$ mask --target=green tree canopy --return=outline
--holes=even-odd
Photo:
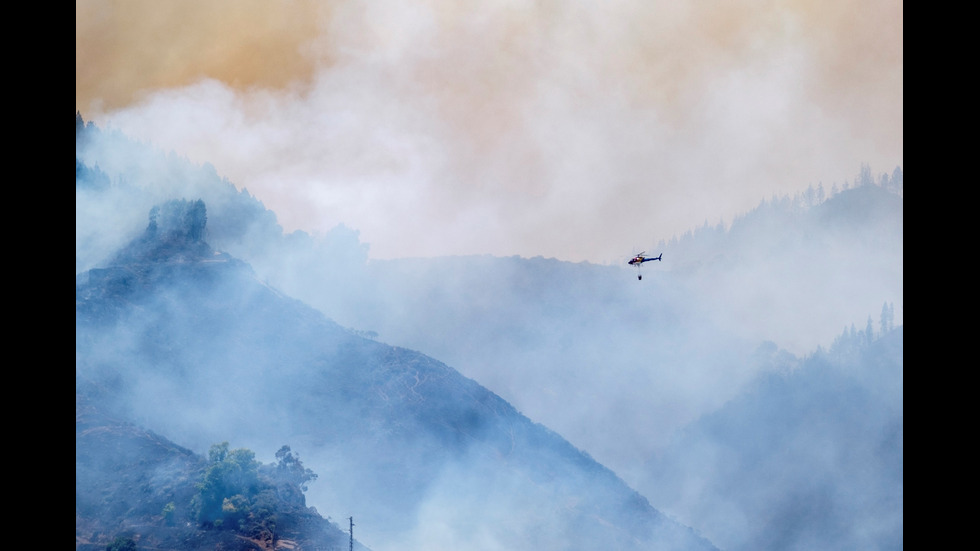
[[[284,445],[277,452],[275,456],[278,461],[275,468],[277,478],[281,481],[294,484],[300,488],[304,493],[308,488],[308,484],[316,479],[317,475],[309,468],[305,468],[299,458],[298,454],[294,455],[291,449],[288,445]]]
[[[240,495],[247,499],[259,490],[258,464],[252,451],[244,448],[230,450],[227,441],[212,446],[209,452],[209,463],[199,487],[197,504],[198,520],[204,523],[214,523],[224,518],[223,506],[225,500]]]

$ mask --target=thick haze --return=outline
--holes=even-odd
[[[662,510],[719,541],[755,543],[748,529],[728,530],[729,503],[767,505],[770,495],[812,504],[805,490],[812,462],[767,450],[776,466],[770,473],[728,466],[727,443],[696,423],[743,395],[762,373],[783,375],[813,363],[841,332],[867,327],[867,341],[903,323],[903,3],[892,1],[76,1],[76,109],[106,132],[81,134],[76,126],[76,277],[104,261],[147,227],[147,213],[163,200],[201,198],[207,204],[208,241],[216,249],[248,262],[260,279],[282,294],[304,301],[356,334],[423,352],[490,389],[621,476]],[[871,479],[877,468],[852,451],[874,448],[879,430],[898,421],[898,439],[886,446],[901,466],[901,347],[897,387],[884,407],[872,398],[892,382],[878,373],[854,388],[828,376],[828,393],[810,395],[807,384],[825,379],[797,377],[777,409],[763,392],[718,415],[743,430],[720,433],[763,444],[787,425],[787,438],[830,473],[850,473],[836,468],[837,451]],[[352,513],[377,538],[379,502],[332,484],[361,456],[340,458],[301,441],[263,441],[282,418],[266,414],[269,430],[257,430],[243,415],[222,416],[228,396],[207,394],[207,372],[193,395],[203,405],[166,418],[167,434],[198,451],[220,439],[269,455],[284,442],[301,452],[321,478],[309,502],[338,519]],[[482,504],[458,508],[462,475],[443,472],[417,517],[404,517],[420,549],[448,525],[457,531],[441,535],[448,549]],[[289,395],[269,392],[266,386],[233,390],[232,413],[262,410],[236,394],[261,389],[271,407],[293,408]],[[139,398],[159,396],[169,382],[139,377],[138,405],[170,412],[172,405]],[[766,492],[746,496],[741,488],[710,486],[760,473]],[[625,260],[635,251],[664,252],[663,261],[644,265],[642,281]],[[827,496],[878,486],[828,475]],[[210,333],[237,333],[219,323],[175,332],[203,339],[209,355]],[[771,533],[752,507],[737,510],[755,535]],[[834,427],[816,435],[804,421],[790,427],[786,411]],[[239,352],[240,363],[266,376],[253,353]],[[812,186],[818,195],[801,205],[789,200]],[[514,511],[485,510],[509,527]],[[666,489],[650,465],[662,463],[662,477],[677,475]],[[157,154],[121,136],[159,147]]]
[[[93,0],[76,2],[76,107],[84,117],[200,163],[211,162],[221,176],[248,190],[275,212],[284,229],[324,233],[342,223],[359,231],[373,258],[483,253],[608,262],[704,223],[727,222],[772,194],[791,194],[818,182],[826,186],[852,179],[862,162],[886,172],[903,163],[903,3],[896,1],[673,2],[652,0],[529,3],[500,0],[463,5],[447,1],[345,1],[177,0],[166,2]]]

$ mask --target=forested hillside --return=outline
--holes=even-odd
[[[442,363],[420,353],[367,339],[330,321],[319,312],[261,282],[247,264],[213,248],[203,240],[208,213],[202,202],[177,200],[151,210],[145,232],[100,267],[76,277],[76,391],[114,417],[126,419],[195,450],[210,447],[209,458],[236,473],[253,464],[249,453],[213,447],[214,442],[235,441],[258,454],[270,454],[289,441],[314,471],[317,510],[357,516],[372,547],[390,549],[448,547],[563,549],[575,548],[711,550],[715,547],[691,530],[666,518],[608,469],[552,431],[531,421],[494,393]],[[206,470],[196,512],[189,518],[205,531],[227,529],[228,523],[252,539],[267,533],[271,520],[262,511],[277,492],[268,493],[260,469],[242,489],[208,492],[210,470]],[[79,519],[95,514],[85,505],[113,463],[82,458],[76,465]],[[161,497],[149,502],[121,491],[106,498],[108,503],[130,500],[148,513],[159,510]],[[156,486],[158,480],[147,483],[149,493],[164,496],[174,492]],[[285,503],[299,507],[301,496],[293,490]],[[128,519],[127,505],[114,509]],[[77,439],[91,434],[79,428]]]
[[[638,549],[658,532],[662,516],[648,501],[729,549],[901,547],[902,443],[903,212],[904,176],[900,168],[876,176],[863,165],[852,182],[812,185],[795,197],[773,197],[729,223],[701,226],[646,248],[664,260],[645,264],[639,281],[626,249],[617,264],[570,263],[551,258],[468,256],[374,261],[356,229],[340,225],[325,234],[285,233],[259,199],[220,177],[211,165],[200,166],[85,122],[76,114],[76,376],[109,393],[111,414],[203,454],[215,443],[229,441],[268,458],[287,442],[319,476],[306,495],[324,515],[359,517],[378,543],[411,548],[479,542],[487,548],[520,546],[532,532],[542,548],[585,548],[593,540]],[[708,544],[670,522],[670,533],[695,547]],[[863,484],[860,498],[850,492],[855,483]]]
[[[214,444],[205,458],[153,432],[106,414],[99,405],[104,391],[89,386],[87,379],[76,380],[76,550],[89,551],[136,549],[217,549],[251,551],[282,548],[315,549],[346,549],[350,536],[306,506],[303,491],[316,476],[287,445],[280,448],[273,463],[261,464],[250,449],[229,447],[227,442]]]
[[[655,503],[684,521],[700,527],[725,550],[783,550],[862,549],[898,550],[903,548],[903,372],[903,327],[889,327],[887,309],[882,315],[881,332],[873,330],[870,321],[866,330],[846,329],[829,349],[820,351],[797,363],[779,363],[774,371],[758,378],[737,398],[682,430],[665,452],[649,462],[645,487],[657,487]]]

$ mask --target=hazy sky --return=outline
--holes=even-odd
[[[903,4],[896,0],[613,0],[609,1],[451,0],[76,0],[76,107],[86,119],[216,167],[218,173],[254,194],[276,213],[285,230],[324,232],[341,223],[360,231],[374,258],[475,253],[555,257],[565,260],[612,261],[707,222],[728,221],[775,193],[791,195],[807,187],[852,181],[864,162],[877,174],[903,164]]]

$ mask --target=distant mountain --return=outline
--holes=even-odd
[[[228,439],[262,455],[288,442],[320,477],[310,487],[325,510],[355,517],[364,540],[377,548],[408,549],[428,547],[562,549],[715,549],[693,531],[665,518],[612,472],[550,430],[529,420],[496,394],[424,354],[367,339],[330,321],[322,314],[260,282],[246,263],[212,249],[204,240],[207,209],[198,201],[175,201],[154,210],[146,230],[104,266],[76,276],[76,404],[96,403],[104,415],[133,425],[105,424],[93,433],[89,417],[77,412],[76,509],[87,512],[98,479],[136,464],[168,466],[177,461],[186,478],[202,467],[194,455],[147,430],[197,450]],[[145,497],[127,494],[122,487],[102,495],[103,504],[132,519],[117,525],[161,522],[149,517],[166,494],[185,508],[189,490],[156,487],[152,479],[130,488]],[[134,444],[128,463],[114,456],[100,457],[91,435],[117,433],[111,441]],[[90,520],[91,516],[78,512],[75,533]]]
[[[649,462],[645,486],[658,488],[655,504],[702,528],[722,548],[732,551],[855,549],[898,550],[903,549],[903,355],[903,326],[879,333],[852,330],[843,334],[829,351],[821,351],[796,364],[781,365],[781,370],[761,376],[743,393],[723,407],[686,427],[664,453]]]
[[[894,304],[901,324],[903,291],[903,197],[881,186],[868,184],[839,191],[817,204],[786,198],[768,200],[726,226],[702,227],[653,251],[664,259],[644,266],[642,282],[625,260],[614,266],[563,262],[555,259],[477,256],[369,261],[359,282],[349,293],[336,294],[303,277],[313,271],[293,270],[277,281],[287,290],[351,326],[373,331],[389,342],[427,351],[491,388],[531,416],[553,428],[625,477],[660,448],[673,430],[728,401],[766,365],[756,363],[758,348],[768,342],[798,357],[830,344],[843,326],[876,317],[884,303]],[[501,369],[500,364],[533,368]],[[661,420],[653,427],[645,420]]]
[[[902,321],[904,238],[904,198],[892,189],[868,183],[838,191],[821,201],[784,197],[764,201],[756,208],[733,220],[730,227],[706,225],[663,245],[665,258],[671,258],[672,270],[678,282],[693,293],[692,299],[717,304],[710,311],[711,319],[739,335],[760,342],[769,340],[798,355],[809,353],[819,346],[827,346],[845,324],[862,321],[869,315],[876,315],[885,301],[898,305],[897,321]]]

